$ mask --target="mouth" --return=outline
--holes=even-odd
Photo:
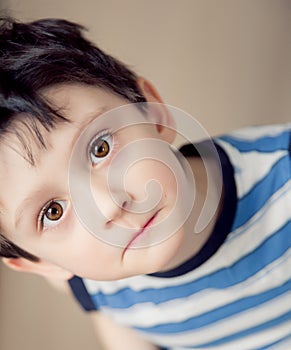
[[[144,234],[149,230],[153,223],[155,219],[159,212],[158,210],[147,222],[146,222],[138,232],[136,232],[132,238],[128,243],[124,249],[123,253],[122,254],[122,259],[127,249],[129,249],[135,240],[139,237]]]

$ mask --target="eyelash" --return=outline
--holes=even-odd
[[[94,164],[91,157],[90,153],[91,153],[93,143],[99,139],[105,138],[109,136],[112,138],[112,144],[110,145],[110,149],[108,155],[104,157],[104,160],[100,159],[100,163],[103,162],[103,163],[106,162],[107,158],[109,158],[114,152],[118,146],[118,142],[116,138],[116,134],[113,134],[112,130],[108,129],[107,129],[100,131],[98,134],[93,137],[89,143],[87,150],[87,154],[90,162],[91,162],[93,167],[96,167],[100,164]]]
[[[46,212],[50,206],[50,205],[56,201],[57,201],[56,199],[52,199],[44,205],[41,209],[38,215],[37,219],[38,227],[41,227],[43,230],[43,224],[44,216]]]
[[[37,225],[39,230],[43,231],[47,228],[44,227],[44,218],[47,211],[52,204],[55,203],[66,202],[63,200],[54,198],[47,202],[41,209],[37,217]],[[63,205],[62,207],[63,211],[62,216],[59,220],[56,220],[57,223],[56,224],[53,228],[54,228],[59,225],[59,222],[62,221],[63,216],[65,215],[65,211],[67,210],[67,205]]]

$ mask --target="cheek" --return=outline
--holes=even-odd
[[[142,199],[144,196],[149,194],[148,192],[151,188],[146,186],[150,185],[152,181],[155,183],[155,187],[153,187],[152,190],[161,191],[163,196],[171,194],[175,195],[177,191],[177,179],[173,171],[167,166],[163,163],[158,161],[152,160],[145,160],[141,161],[130,168],[126,174],[124,183],[127,191],[135,194],[136,199]]]
[[[116,276],[120,269],[120,264],[122,251],[117,247],[107,244],[96,238],[87,232],[84,232],[83,236],[78,239],[75,243],[76,249],[71,257],[70,256],[69,268],[73,273],[82,277],[102,280],[107,279],[113,279],[120,276]]]
[[[119,259],[118,248],[105,243],[95,237],[90,233],[79,223],[75,221],[75,224],[69,224],[70,228],[69,232],[66,232],[68,238],[59,239],[59,244],[57,244],[55,240],[53,245],[46,245],[52,247],[49,254],[44,253],[49,260],[79,276],[90,278],[93,276],[100,278],[105,278],[107,274],[111,274],[115,271],[111,268]]]

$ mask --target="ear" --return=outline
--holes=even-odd
[[[152,102],[163,103],[163,101],[160,95],[154,85],[149,81],[142,77],[138,77],[137,80],[138,87],[139,87],[144,96],[148,102]]]
[[[62,280],[67,280],[74,276],[70,271],[64,269],[54,264],[41,260],[35,262],[21,257],[19,258],[1,258],[5,265],[14,270],[20,272],[26,272],[36,274],[48,278]]]
[[[149,114],[150,116],[150,120],[155,124],[160,135],[163,140],[171,144],[174,140],[176,136],[176,128],[175,122],[168,108],[164,103],[157,90],[149,81],[141,77],[137,77],[137,83],[141,91],[148,102],[152,102],[149,107],[151,111]]]

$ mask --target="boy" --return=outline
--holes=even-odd
[[[285,125],[251,128],[215,139],[214,144],[210,141],[182,147],[179,154],[169,146],[175,138],[171,109],[164,106],[158,93],[148,81],[135,75],[123,65],[94,46],[81,36],[81,26],[63,20],[42,20],[31,23],[19,23],[8,19],[2,20],[0,37],[1,131],[1,194],[0,199],[1,245],[0,254],[7,265],[17,270],[37,273],[55,280],[66,281],[85,310],[91,311],[106,349],[134,349],[204,349],[287,349],[290,344],[291,315],[290,308],[291,182],[290,141],[291,125]],[[210,215],[200,230],[195,231],[205,203],[211,198],[214,204],[208,208]],[[88,180],[95,207],[88,196]],[[220,169],[223,183],[221,189]]]

